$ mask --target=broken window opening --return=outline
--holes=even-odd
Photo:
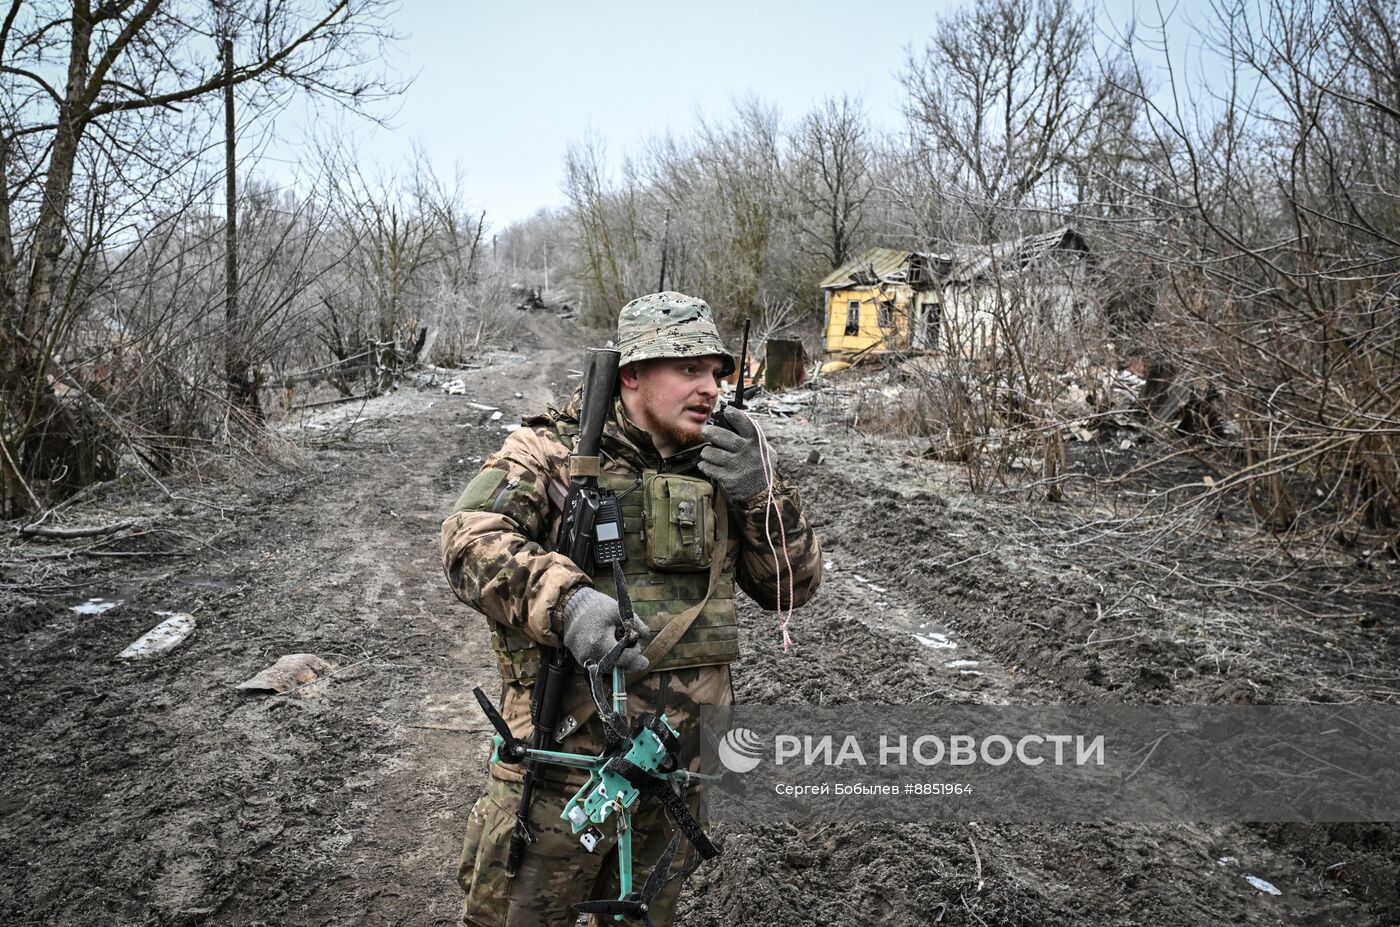
[[[932,350],[937,348],[941,318],[941,303],[926,300],[920,306],[915,330],[913,347]]]
[[[860,313],[860,300],[849,300],[848,302],[844,334],[848,336],[858,335],[859,331]]]

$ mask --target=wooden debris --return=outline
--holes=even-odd
[[[57,539],[70,539],[109,535],[135,526],[137,521],[128,519],[101,526],[70,527],[44,526],[37,523],[20,527],[17,532],[24,536]]]

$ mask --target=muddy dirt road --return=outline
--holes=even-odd
[[[461,896],[452,879],[466,815],[483,782],[488,734],[469,690],[498,683],[484,624],[449,595],[437,557],[437,523],[508,424],[571,388],[581,333],[546,318],[512,357],[464,374],[466,395],[404,388],[363,410],[373,420],[347,440],[302,452],[299,467],[169,483],[173,499],[139,485],[95,494],[79,515],[141,517],[150,531],[95,552],[126,556],[64,558],[61,545],[12,546],[3,569],[4,757],[0,923],[21,925],[423,925],[455,923]],[[1108,550],[1064,543],[1063,520],[1074,512],[971,496],[959,488],[955,472],[829,422],[773,421],[769,429],[786,472],[800,485],[830,563],[818,600],[795,616],[796,649],[783,654],[773,617],[744,604],[744,659],[735,669],[740,700],[810,702],[945,700],[994,703],[1105,700],[1182,702],[1395,699],[1400,609],[1384,596],[1359,603],[1365,617],[1311,632],[1274,609],[1125,568]],[[726,855],[693,877],[681,924],[1397,924],[1400,836],[1390,827],[852,825],[719,827]],[[340,667],[328,680],[286,696],[253,695],[234,687],[284,654],[313,653]],[[158,611],[192,613],[199,629],[178,651],[147,663],[121,663],[115,654],[159,621]],[[94,615],[70,610],[94,596],[119,604]],[[1261,894],[1243,876],[1268,879],[1282,895]]]

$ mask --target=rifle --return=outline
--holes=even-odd
[[[608,502],[597,486],[599,444],[604,424],[611,413],[617,384],[619,351],[608,349],[589,349],[579,418],[580,428],[578,442],[570,461],[570,487],[556,550],[568,556],[581,570],[588,572],[593,561],[593,548],[600,512],[607,521]],[[541,666],[532,695],[531,716],[534,731],[531,747],[542,752],[552,747],[566,691],[577,664],[565,646],[553,648],[542,648]],[[536,840],[529,818],[538,772],[538,761],[527,758],[517,819],[511,838],[505,867],[507,878],[515,877],[525,848]]]

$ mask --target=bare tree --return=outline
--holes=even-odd
[[[576,233],[576,261],[589,315],[595,321],[602,321],[637,293],[632,281],[639,280],[643,232],[640,226],[636,186],[629,169],[624,166],[624,183],[618,187],[609,178],[604,147],[598,140],[588,140],[569,149],[565,159],[565,188]]]
[[[0,27],[0,327],[0,443],[4,509],[13,510],[37,499],[25,480],[52,476],[43,450],[82,441],[74,410],[57,401],[50,383],[52,359],[84,309],[81,281],[86,267],[101,254],[116,231],[103,223],[114,210],[96,211],[97,204],[111,200],[100,186],[115,186],[129,211],[135,203],[159,204],[164,180],[189,167],[208,147],[198,128],[209,125],[222,88],[231,85],[253,93],[293,87],[356,103],[385,91],[385,82],[363,70],[362,44],[386,34],[377,6],[347,2],[267,4],[229,0],[214,4],[161,0],[24,4],[13,0]],[[238,65],[225,69],[218,44],[209,36],[232,36]],[[38,445],[29,439],[42,431]]]
[[[1181,383],[1201,383],[1210,401],[1193,450],[1209,469],[1209,492],[1193,496],[1193,504],[1208,507],[1232,496],[1245,497],[1260,523],[1289,545],[1345,544],[1394,550],[1400,541],[1400,395],[1400,323],[1396,311],[1400,282],[1400,243],[1393,231],[1399,218],[1400,80],[1393,43],[1384,39],[1400,29],[1396,8],[1364,0],[1300,0],[1263,5],[1231,2],[1216,6],[1207,46],[1223,64],[1224,78],[1208,88],[1193,87],[1172,73],[1165,97],[1140,96],[1158,147],[1148,198],[1156,220],[1142,225],[1137,246],[1160,269],[1165,283],[1147,350]],[[1223,434],[1212,416],[1229,420],[1234,432]]]
[[[790,139],[792,154],[787,188],[799,208],[797,220],[805,246],[831,270],[846,262],[859,242],[865,217],[864,208],[872,193],[871,152],[865,115],[859,103],[844,95],[827,99],[799,122]]]
[[[906,115],[930,168],[948,168],[967,195],[999,208],[1016,208],[1056,179],[1056,172],[1068,165],[1102,98],[1090,53],[1090,17],[1068,0],[976,0],[972,5],[942,17],[927,45],[919,52],[910,51],[901,78],[907,93]]]

